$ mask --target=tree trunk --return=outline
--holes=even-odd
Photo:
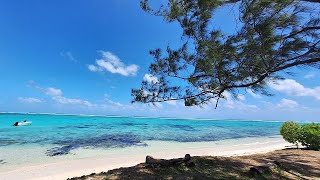
[[[191,157],[190,154],[186,154],[184,158],[168,159],[170,160],[164,159],[156,159],[150,156],[147,156],[146,159],[146,164],[153,166],[151,167],[158,166],[166,167],[178,165],[184,163],[189,167],[193,167],[195,164],[191,161]]]

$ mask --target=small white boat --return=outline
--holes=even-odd
[[[24,126],[31,125],[33,123],[30,121],[26,121],[22,122],[20,122],[19,121],[18,126]]]
[[[17,122],[12,125],[14,126],[27,126],[32,124],[32,122],[30,121],[24,120],[26,121],[21,122]]]

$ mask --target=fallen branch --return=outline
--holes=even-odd
[[[250,169],[250,173],[253,175],[260,175],[265,173],[269,173],[272,172],[273,169],[277,167],[278,167],[278,165],[274,163],[267,163],[267,164],[263,166],[259,166],[251,167]]]
[[[170,160],[164,159],[156,159],[150,156],[147,156],[146,159],[146,164],[147,164],[153,167],[160,167],[158,166],[164,167],[168,167],[178,165],[184,163],[189,167],[193,167],[195,165],[194,162],[191,161],[191,157],[190,154],[186,154],[184,158],[168,159]]]

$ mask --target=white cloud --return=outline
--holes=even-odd
[[[300,105],[295,101],[283,98],[277,105],[277,107],[282,108],[290,108],[290,109],[298,107]]]
[[[28,86],[33,87],[37,89],[43,93],[51,97],[53,101],[59,104],[70,105],[80,105],[90,107],[92,107],[96,105],[88,101],[76,98],[68,98],[64,96],[62,90],[60,89],[51,87],[45,88],[38,85],[33,81],[29,81],[28,84]]]
[[[68,98],[61,96],[55,96],[51,98],[56,102],[60,104],[71,105],[79,105],[91,107],[96,106],[88,101],[80,99],[76,99]]]
[[[280,92],[284,93],[288,95],[295,96],[300,96],[313,97],[319,100],[320,100],[320,87],[311,88],[307,88],[292,79],[287,79],[283,80],[280,80],[276,82],[270,83],[269,84],[270,87]]]
[[[111,95],[107,93],[105,93],[104,96],[105,99],[107,99],[111,97]]]
[[[69,51],[65,52],[61,52],[60,55],[65,58],[71,61],[76,63],[77,61],[74,57],[72,53]]]
[[[259,108],[255,105],[246,104],[246,103],[239,101],[235,100],[233,100],[232,96],[229,92],[225,91],[223,94],[223,95],[225,98],[220,100],[218,107],[221,103],[222,106],[227,108],[230,109],[247,110],[258,110]],[[243,95],[242,99],[245,100]],[[241,99],[241,95],[240,94],[240,98],[239,100]],[[239,96],[238,97],[239,99]]]
[[[63,94],[63,93],[60,89],[51,87],[47,88],[42,87],[38,85],[32,80],[31,80],[27,82],[27,86],[30,87],[31,87],[35,88],[39,90],[47,95],[52,96],[62,96]]]
[[[163,107],[163,105],[162,104],[158,102],[155,102],[150,104],[149,102],[149,105],[154,107],[162,109]]]
[[[94,65],[88,65],[88,69],[93,72],[101,72],[102,70],[102,69]]]
[[[245,101],[246,99],[244,95],[240,94],[237,96],[237,99],[241,101]]]
[[[62,96],[63,94],[61,90],[56,88],[50,87],[48,88],[41,88],[45,93],[46,94],[50,96]]]
[[[252,97],[257,98],[262,98],[261,95],[255,93],[250,89],[246,89],[246,92],[250,94]]]
[[[108,105],[113,105],[121,107],[125,106],[124,105],[118,102],[115,102],[109,99],[105,98],[105,103],[106,101]]]
[[[123,107],[124,105],[118,102],[115,102],[110,99],[111,97],[111,95],[106,93],[104,95],[104,104],[101,106],[111,105],[120,106],[118,107]]]
[[[42,103],[43,101],[39,99],[31,97],[19,97],[18,100],[19,101],[23,103],[33,104],[34,103]]]
[[[225,96],[219,100],[218,107],[230,109],[248,110],[254,110],[258,109],[258,107],[254,105],[247,104],[243,101],[247,100],[245,96],[241,94],[237,95],[238,96],[234,98],[230,92],[226,91],[221,95]],[[209,104],[208,105],[210,106],[204,106],[207,108],[212,108],[213,105],[215,107],[217,99],[211,99]]]
[[[101,51],[102,57],[102,59],[100,59],[96,60],[96,64],[94,65],[88,65],[88,68],[90,71],[97,72],[107,71],[112,73],[115,74],[119,74],[125,76],[135,76],[139,68],[139,66],[134,64],[128,65],[128,66],[123,63],[117,56],[112,53],[108,51]]]
[[[306,79],[310,79],[315,77],[317,75],[313,72],[309,73],[303,77]]]
[[[37,86],[35,82],[36,81],[30,80],[29,80],[26,85],[28,86],[26,87],[33,87]]]
[[[177,101],[176,100],[172,100],[170,101],[169,101],[164,102],[170,105],[175,106],[177,105]]]
[[[149,83],[150,84],[155,84],[159,82],[158,78],[150,74],[145,74],[143,78],[143,80]]]

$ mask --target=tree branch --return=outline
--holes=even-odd
[[[320,58],[314,58],[310,59],[302,61],[298,61],[282,66],[275,69],[269,72],[262,75],[256,80],[250,83],[237,85],[233,85],[224,87],[221,91],[223,92],[224,91],[228,89],[239,88],[243,88],[251,86],[261,82],[272,73],[274,73],[291,67],[300,65],[305,64],[310,64],[318,62],[320,62]]]
[[[303,32],[311,30],[320,30],[320,26],[316,26],[312,27],[307,27],[300,29],[302,30],[296,31],[294,32],[283,38],[283,39],[287,39],[295,36]],[[319,1],[320,3],[320,0]]]
[[[227,0],[222,3],[228,4],[235,3],[240,1],[242,0]],[[300,0],[303,1],[313,3],[320,3],[320,0]]]

